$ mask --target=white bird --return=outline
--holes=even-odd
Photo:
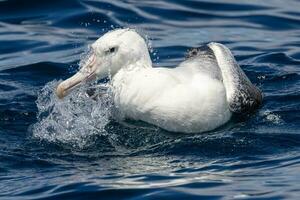
[[[168,131],[188,133],[204,132],[212,130],[224,124],[229,121],[233,113],[243,113],[251,111],[258,107],[262,101],[262,94],[259,89],[252,84],[239,66],[228,48],[221,44],[217,43],[210,43],[199,48],[191,50],[188,55],[186,60],[174,68],[152,67],[152,63],[145,40],[134,30],[130,29],[118,29],[113,31],[106,33],[91,45],[93,52],[88,61],[75,75],[59,84],[56,91],[58,97],[62,98],[79,85],[91,80],[100,79],[110,76],[113,96],[114,105],[122,119],[127,119],[140,120],[160,127]]]

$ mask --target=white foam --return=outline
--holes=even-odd
[[[267,110],[263,112],[264,121],[270,122],[274,124],[282,124],[283,122],[283,121],[280,116],[280,115],[274,113],[269,110]]]
[[[106,134],[105,127],[108,122],[111,115],[110,109],[112,105],[108,91],[103,91],[103,87],[107,87],[107,85],[101,85],[104,86],[95,88],[97,94],[101,94],[93,99],[87,95],[86,90],[91,86],[83,85],[62,100],[58,99],[54,91],[59,82],[57,81],[52,81],[44,86],[44,88],[39,92],[37,101],[36,102],[38,109],[38,122],[33,127],[33,137],[50,142],[66,143],[75,147],[83,148],[94,143],[91,136],[98,134]]]

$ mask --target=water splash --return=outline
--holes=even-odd
[[[38,122],[33,127],[33,137],[50,142],[53,142],[67,144],[77,148],[83,148],[93,144],[93,135],[106,135],[105,127],[109,121],[112,112],[110,112],[112,105],[108,90],[104,90],[109,86],[104,84],[93,87],[93,92],[98,95],[93,98],[89,97],[86,91],[91,88],[91,85],[83,85],[62,100],[58,99],[54,91],[59,82],[57,81],[52,81],[44,86],[38,95],[38,98],[36,102],[38,109]]]
[[[264,118],[264,120],[265,122],[269,122],[274,124],[279,125],[283,123],[283,120],[282,120],[280,115],[274,113],[269,110],[265,110],[262,114]]]
[[[76,148],[85,148],[90,146],[97,142],[93,136],[104,136],[111,144],[109,145],[116,147],[119,143],[128,144],[128,141],[125,141],[118,136],[111,133],[108,134],[105,129],[106,125],[110,122],[110,118],[115,118],[119,119],[118,114],[113,108],[109,83],[105,84],[99,84],[95,82],[90,84],[83,84],[77,89],[63,99],[58,99],[54,91],[59,83],[59,81],[55,80],[45,85],[38,94],[38,98],[36,102],[38,110],[38,122],[32,126],[33,137],[37,139],[53,143],[60,143],[63,145],[70,145]],[[87,61],[88,63],[93,50],[89,45],[85,52],[80,55],[79,68],[86,65]],[[141,30],[137,30],[145,39],[149,49],[150,53],[154,53],[150,38]],[[96,96],[91,98],[87,93],[91,88]],[[137,141],[132,142],[131,139],[127,139],[131,141],[128,146],[136,146]],[[111,80],[111,75],[109,75],[108,80]],[[148,131],[152,132],[152,128]],[[136,145],[132,145],[133,142]]]

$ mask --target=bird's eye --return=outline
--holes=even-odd
[[[108,49],[105,53],[107,54],[111,54],[115,52],[116,52],[117,48],[118,47],[112,47]]]
[[[116,47],[113,47],[109,49],[109,51],[110,53],[114,53],[116,51]]]

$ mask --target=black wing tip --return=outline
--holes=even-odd
[[[255,86],[253,85],[252,84],[251,91],[251,95],[244,95],[247,96],[247,98],[245,98],[243,94],[242,96],[236,96],[236,97],[229,106],[231,112],[235,114],[247,114],[255,112],[258,109],[262,106],[263,102],[263,98],[264,96],[261,90]]]

